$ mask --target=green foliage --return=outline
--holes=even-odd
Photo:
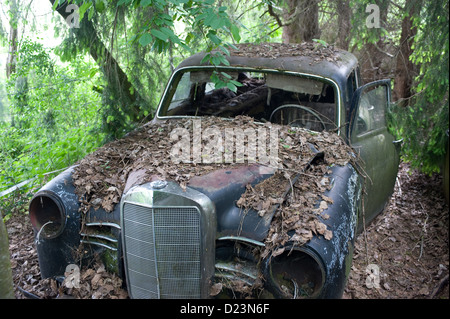
[[[258,41],[259,37],[253,34],[238,20],[243,14],[229,15],[229,7],[237,8],[233,1],[223,1],[221,7],[214,1],[172,0],[168,1],[118,0],[112,1],[105,7],[103,1],[97,0],[84,1],[72,0],[80,9],[80,16],[91,21],[95,26],[96,36],[102,39],[107,49],[114,48],[113,56],[122,66],[133,86],[133,90],[139,93],[140,99],[138,104],[140,109],[139,120],[148,120],[155,110],[164,87],[172,69],[185,57],[201,50],[208,52],[204,61],[213,65],[227,65],[226,57],[232,44],[242,40],[241,30],[246,29],[245,40]],[[102,129],[109,133],[109,138],[118,138],[138,124],[130,120],[130,116],[117,95],[115,84],[106,76],[102,96]],[[92,46],[77,39],[75,31],[71,30],[57,51],[62,60],[69,62],[74,60],[82,53],[86,54]],[[226,86],[236,92],[238,84],[216,71],[211,79],[219,87]],[[263,10],[263,5],[258,4],[255,10],[251,13],[253,18],[244,20],[254,23]],[[253,27],[253,31],[258,30],[260,36],[269,39],[258,27]],[[247,11],[248,3],[238,5]],[[83,23],[81,23],[77,33],[83,32]],[[103,74],[109,73],[106,68],[100,68]]]
[[[81,59],[72,63],[71,67],[64,67],[56,64],[51,58],[49,50],[45,50],[42,46],[26,38],[17,55],[18,68],[16,73],[12,75],[7,84],[7,89],[10,105],[11,122],[0,122],[0,192],[20,182],[36,177],[41,181],[45,173],[70,166],[100,145],[104,138],[104,133],[99,131],[100,123],[99,113],[101,102],[99,94],[92,90],[92,85],[98,81],[98,77],[94,75],[92,63],[85,62]],[[6,216],[10,211],[12,206],[15,201],[17,194],[3,197],[0,207]]]
[[[352,14],[351,18],[352,32],[350,47],[354,47],[358,50],[360,50],[366,45],[376,43],[392,36],[392,32],[387,30],[388,14],[389,0],[385,0],[377,1],[376,4],[379,10],[380,26],[379,28],[375,27],[371,28],[367,27],[367,19],[370,19],[370,12],[367,8],[371,8],[367,6],[374,4],[374,2],[370,0],[350,0],[350,6],[355,9]]]
[[[393,116],[394,130],[398,137],[403,137],[405,141],[403,149],[405,159],[413,165],[426,173],[438,172],[443,162],[447,140],[447,135],[449,116],[449,4],[430,1],[426,1],[420,15],[414,18],[414,24],[419,27],[419,32],[414,42],[414,49],[412,61],[420,67],[420,74],[415,80],[415,94],[411,99],[408,108],[396,106],[393,110]]]
[[[179,49],[192,53],[198,50],[194,44],[200,42],[206,44],[206,55],[204,61],[216,66],[228,63],[224,56],[229,55],[228,47],[234,47],[233,42],[239,42],[241,38],[239,28],[227,13],[227,6],[217,6],[214,0],[171,0],[167,1],[157,0],[120,0],[116,6],[130,6],[136,8],[151,8],[153,14],[147,17],[145,23],[132,37],[132,41],[137,40],[142,47],[151,45],[151,50],[158,53],[165,53],[174,49]],[[216,72],[212,79],[216,86],[226,86],[236,92],[236,85],[226,77],[220,77]],[[177,31],[177,25],[183,27],[184,31]]]
[[[232,80],[232,76],[224,72],[222,72],[214,71],[211,77],[211,78],[214,84],[215,82],[215,88],[218,89],[225,87],[236,93],[237,91],[237,87],[243,86],[244,85],[239,82],[234,80]]]
[[[46,51],[41,43],[35,42],[27,38],[22,41],[20,51],[17,52],[17,64],[16,77],[27,76],[32,68],[37,75],[44,75],[46,74],[51,75],[53,72],[53,68],[54,62],[50,60],[49,52]]]
[[[152,14],[146,16],[144,24],[134,30],[130,42],[137,42],[143,47],[149,46],[152,52],[159,54],[173,53],[174,50],[187,55],[203,50],[207,53],[203,62],[217,66],[228,64],[225,56],[229,55],[228,49],[241,40],[240,29],[240,24],[228,14],[228,7],[224,5],[220,6],[213,0],[202,0],[194,1],[190,0],[150,1],[133,1],[121,1],[117,2],[118,9],[122,6],[130,6],[136,8],[130,11],[130,15],[139,10],[151,10]],[[236,92],[238,86],[227,77],[220,76],[219,72],[215,72],[211,80],[219,87],[226,86]]]
[[[153,44],[153,48],[158,52],[165,52],[169,49],[171,45],[180,46],[189,51],[191,50],[189,43],[194,38],[201,38],[205,40],[210,47],[227,46],[228,44],[223,40],[223,35],[231,35],[236,41],[240,41],[239,30],[232,22],[226,12],[227,8],[223,6],[217,7],[214,0],[193,1],[191,0],[175,0],[163,1],[159,0],[135,1],[128,1],[120,0],[118,5],[138,4],[142,7],[151,7],[157,12],[153,16],[148,18],[147,26],[142,29],[139,36],[139,40],[142,45]],[[184,35],[177,35],[174,31],[176,22],[183,23],[191,28],[185,30]]]

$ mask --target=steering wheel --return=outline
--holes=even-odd
[[[326,126],[322,119],[320,115],[310,108],[305,106],[294,104],[285,104],[276,108],[271,114],[269,118],[269,122],[272,122],[272,118],[275,113],[283,109],[288,108],[295,108],[303,110],[311,114],[316,118],[317,118],[325,131],[326,127]],[[305,119],[297,118],[295,119],[289,123],[289,125],[299,120],[301,121]]]

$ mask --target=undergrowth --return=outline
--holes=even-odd
[[[92,88],[103,80],[96,75],[94,64],[82,57],[68,66],[57,63],[50,50],[44,49],[42,45],[26,39],[17,55],[17,70],[8,80],[6,85],[7,101],[2,102],[9,105],[8,118],[0,121],[0,192],[1,196],[0,207],[3,218],[15,212],[26,212],[28,203],[33,190],[61,170],[72,165],[102,144],[106,136],[101,130],[101,95]],[[12,187],[25,181],[29,182],[12,192]]]

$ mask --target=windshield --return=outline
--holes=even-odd
[[[301,127],[316,131],[331,130],[336,128],[336,96],[334,88],[331,84],[313,79],[284,73],[266,72],[258,72],[238,70],[225,70],[227,76],[240,83],[235,92],[227,87],[216,89],[211,80],[212,70],[187,71],[177,74],[173,79],[168,89],[163,103],[160,108],[158,116],[205,116],[234,117],[240,115],[247,115],[263,122],[269,121],[273,123]]]

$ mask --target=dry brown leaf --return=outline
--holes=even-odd
[[[210,296],[215,296],[219,294],[222,290],[223,286],[222,283],[216,283],[212,285],[211,284],[210,291]]]

